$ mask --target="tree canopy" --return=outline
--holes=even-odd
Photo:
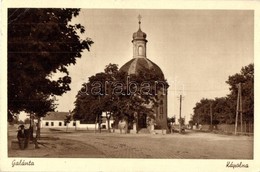
[[[236,102],[237,98],[238,90],[238,84],[241,83],[242,91],[242,101],[244,120],[249,121],[253,121],[254,119],[254,64],[249,64],[249,65],[242,68],[240,72],[234,75],[230,76],[226,82],[226,83],[230,85],[230,89],[231,93],[228,96],[229,99],[233,100],[233,102]]]
[[[68,66],[76,63],[76,59],[81,57],[83,50],[88,50],[93,42],[90,38],[81,39],[79,35],[85,32],[85,28],[80,24],[71,24],[72,18],[79,15],[80,9],[32,8],[27,9],[21,8],[10,8],[8,11],[8,105],[9,115],[23,111],[37,114],[38,116],[42,116],[48,111],[55,110],[55,95],[61,95],[70,90],[69,84],[71,83],[71,78],[67,69]],[[64,75],[55,80],[52,75],[57,72],[65,74]]]
[[[97,73],[93,76],[89,77],[89,81],[83,84],[81,89],[78,93],[76,97],[74,113],[75,113],[74,117],[81,120],[90,122],[94,122],[97,115],[101,115],[102,112],[108,111],[112,115],[115,120],[126,118],[131,122],[136,118],[136,115],[141,115],[146,112],[150,112],[153,110],[146,105],[152,103],[154,107],[158,105],[158,95],[154,94],[160,89],[163,89],[163,85],[158,84],[158,88],[154,87],[154,83],[157,81],[162,81],[165,85],[165,89],[169,88],[167,82],[157,75],[152,71],[148,69],[142,72],[137,75],[128,75],[124,72],[118,70],[118,66],[115,64],[110,64],[105,67],[104,72]]]
[[[212,106],[213,123],[226,123],[231,124],[235,123],[235,118],[237,102],[238,90],[238,84],[241,83],[242,87],[242,105],[243,121],[249,122],[253,122],[254,118],[254,64],[250,64],[242,68],[240,72],[228,77],[226,83],[230,85],[230,93],[225,97],[218,98],[212,99],[206,99],[204,98],[197,102],[194,108],[193,120],[195,123],[210,124],[211,120],[210,113],[210,106]]]

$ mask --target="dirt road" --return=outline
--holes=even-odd
[[[163,135],[137,134],[126,134],[104,133],[97,133],[82,131],[71,131],[67,133],[64,131],[42,131],[42,138],[40,141],[40,149],[30,150],[13,150],[9,148],[9,156],[14,157],[48,157],[89,158],[158,158],[181,159],[253,159],[253,136],[233,136],[208,133],[188,132],[183,135],[177,133],[173,134]],[[10,140],[14,138],[14,134],[9,133],[9,138]]]

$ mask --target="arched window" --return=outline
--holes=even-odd
[[[144,55],[143,48],[144,47],[140,46],[138,48],[138,55]]]

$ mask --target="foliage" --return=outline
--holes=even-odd
[[[27,118],[24,120],[24,124],[30,124],[30,120],[31,119]]]
[[[10,125],[18,124],[19,123],[19,119],[17,115],[12,116],[14,117],[10,116],[12,117],[12,120],[9,120],[8,118],[9,124]]]
[[[189,124],[191,126],[195,125],[195,123],[192,119],[191,121],[190,119]]]
[[[67,127],[66,128],[66,132],[68,129],[68,124],[71,122],[72,118],[71,114],[69,113],[70,114],[66,115],[66,119],[65,117],[64,122]]]
[[[193,121],[195,121],[195,122],[204,124],[207,123],[211,123],[209,122],[210,118],[209,113],[210,109],[209,108],[210,102],[212,102],[212,100],[204,99],[204,98],[199,101],[201,102],[196,103],[196,106],[194,108],[194,112]]]
[[[212,125],[216,125],[220,123],[234,124],[235,120],[236,108],[237,104],[238,88],[237,86],[240,82],[242,85],[243,120],[249,122],[247,121],[253,122],[254,116],[254,64],[250,64],[242,68],[241,72],[228,77],[226,83],[230,85],[230,93],[228,96],[219,98],[211,99],[206,99],[204,98],[197,102],[194,108],[193,122],[197,123],[206,124],[211,124],[210,109],[210,105],[212,105]]]
[[[180,118],[182,119],[178,119],[179,124],[184,125],[185,121],[185,118]]]
[[[83,84],[81,89],[78,93],[76,97],[74,113],[75,113],[75,118],[80,119],[89,120],[93,120],[104,112],[110,112],[113,119],[117,121],[124,118],[130,122],[133,122],[139,115],[139,117],[145,113],[148,114],[152,114],[152,109],[147,106],[149,103],[153,103],[154,106],[157,106],[158,95],[150,94],[144,94],[138,89],[145,80],[151,84],[156,81],[160,81],[163,79],[161,77],[156,75],[154,71],[148,70],[141,72],[137,75],[133,75],[129,76],[125,73],[118,70],[118,66],[115,64],[110,64],[106,66],[105,71],[96,74],[90,77],[88,82]],[[135,89],[136,86],[138,91],[133,94],[128,94],[127,91],[129,89]],[[127,83],[129,80],[133,81],[137,84],[128,87]],[[157,92],[153,86],[150,90],[151,93]],[[102,93],[96,95],[92,92],[97,92],[99,91]],[[146,86],[142,91],[148,91]],[[159,85],[157,89],[161,89],[162,86]],[[165,83],[167,81],[163,80]]]
[[[170,117],[172,118],[167,117],[167,123],[175,123],[175,117]]]
[[[230,89],[231,93],[227,96],[235,103],[232,104],[236,103],[238,91],[238,87],[237,86],[240,82],[242,88],[243,116],[245,121],[251,121],[251,123],[254,119],[254,64],[249,64],[249,65],[242,68],[240,73],[234,74],[236,75],[229,76],[227,83],[230,85]]]
[[[46,8],[42,9],[32,8],[27,9],[19,8],[10,8],[8,11],[8,102],[9,116],[24,110],[29,113],[34,113],[39,117],[44,116],[47,111],[51,111],[55,109],[55,95],[61,95],[70,90],[69,85],[71,81],[67,67],[72,64],[76,64],[76,59],[81,57],[81,53],[85,49],[89,50],[90,45],[93,43],[89,37],[84,40],[80,40],[79,33],[84,33],[85,29],[81,24],[70,24],[71,19],[79,14],[80,10],[78,9],[62,9]],[[56,80],[52,78],[53,74],[59,72],[65,74]]]
[[[72,117],[69,113],[69,115],[66,115],[66,117],[64,121],[64,122],[66,125],[70,123],[72,119]]]

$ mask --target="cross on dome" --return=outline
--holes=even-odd
[[[138,21],[139,25],[139,29],[140,27],[142,17],[139,13],[138,17],[139,23]]]

